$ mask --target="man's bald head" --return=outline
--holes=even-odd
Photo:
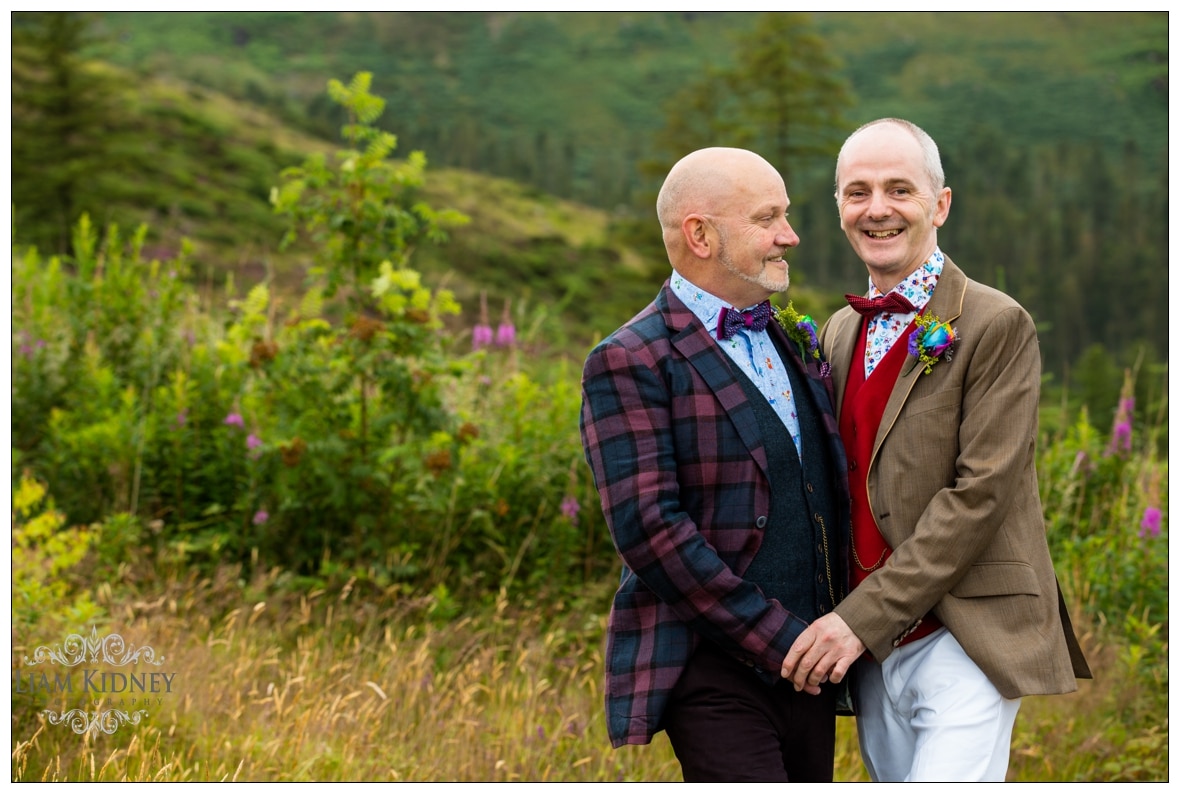
[[[764,158],[748,150],[724,147],[710,147],[692,152],[674,165],[665,179],[657,199],[657,215],[667,244],[671,235],[678,237],[683,219],[689,214],[716,215],[723,214],[740,194],[741,185],[753,169],[774,169]]]

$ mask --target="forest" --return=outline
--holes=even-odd
[[[1115,377],[1127,365],[1167,360],[1167,297],[1167,15],[1163,13],[944,13],[767,15],[749,13],[269,12],[108,13],[88,19],[85,52],[118,69],[122,90],[92,74],[70,97],[14,89],[14,191],[17,240],[61,246],[82,208],[99,224],[151,222],[153,235],[179,235],[234,249],[235,258],[273,256],[276,227],[268,218],[269,164],[291,164],[296,154],[284,145],[293,133],[333,142],[342,118],[322,89],[327,77],[372,72],[374,91],[390,102],[384,122],[404,152],[421,150],[431,164],[510,179],[544,195],[608,211],[612,230],[600,244],[609,258],[634,247],[653,270],[625,300],[638,309],[663,278],[662,254],[650,211],[659,176],[677,157],[701,144],[744,145],[762,152],[785,172],[802,243],[796,256],[797,282],[834,295],[861,289],[864,277],[839,230],[831,197],[834,152],[856,124],[885,115],[903,116],[926,128],[940,145],[955,204],[941,238],[944,249],[976,279],[1011,291],[1039,322],[1046,370],[1078,390],[1106,378],[1099,361],[1113,361]],[[208,90],[278,120],[283,129],[257,141],[229,133],[229,120],[207,112],[197,119],[185,101]],[[494,279],[503,262],[476,254],[469,279],[504,297],[508,291]],[[552,300],[569,288],[544,272],[526,274],[529,287]],[[46,128],[37,109],[57,101],[70,115]],[[791,42],[782,64],[757,69],[757,57],[774,57],[780,40]],[[1086,397],[1113,411],[1115,387]],[[526,241],[540,259],[552,256],[544,238]],[[592,332],[609,332],[617,313],[593,321]],[[159,81],[171,82],[174,96],[152,100]],[[794,98],[776,111],[766,96]],[[24,134],[21,119],[29,118],[40,134]],[[16,47],[14,75],[27,68]],[[422,264],[429,278],[443,269]],[[708,109],[692,104],[704,92]]]
[[[857,124],[885,115],[911,118],[938,140],[955,202],[939,243],[972,277],[1012,293],[1037,320],[1044,366],[1037,465],[1047,533],[1059,580],[1096,678],[1068,697],[1030,698],[1017,722],[1009,780],[1167,781],[1168,771],[1167,188],[1167,13],[314,12],[17,12],[12,17],[12,780],[17,781],[665,781],[680,775],[667,742],[611,753],[602,716],[602,634],[619,566],[577,434],[582,360],[592,344],[650,301],[668,272],[652,208],[661,173],[682,154],[702,145],[737,145],[763,152],[785,175],[801,244],[792,264],[791,302],[822,322],[866,277],[840,232],[831,187],[835,151]],[[160,673],[176,686],[140,713],[65,697],[69,674],[42,666],[63,648],[105,649],[113,638],[165,652]],[[866,780],[851,720],[839,720],[837,780]]]

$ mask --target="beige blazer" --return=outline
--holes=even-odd
[[[1005,698],[1075,691],[1077,677],[1091,677],[1062,601],[1046,542],[1035,460],[1041,366],[1038,342],[1031,316],[1009,296],[971,280],[948,258],[927,310],[957,329],[951,357],[938,361],[928,375],[908,357],[883,413],[868,472],[869,501],[880,530],[894,551],[888,561],[835,608],[878,661],[882,661],[931,609]],[[833,368],[839,413],[850,366],[864,364],[852,361],[861,318],[848,306],[835,314],[821,331],[821,345]]]

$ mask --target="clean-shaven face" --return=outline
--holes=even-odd
[[[882,124],[864,130],[845,143],[839,162],[837,197],[842,227],[854,250],[866,265],[877,287],[886,292],[923,264],[933,252],[937,244],[937,229],[944,223],[949,212],[951,190],[947,188],[936,189],[924,165],[921,146],[908,130],[893,124]]]

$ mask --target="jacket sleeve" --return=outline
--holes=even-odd
[[[723,472],[729,462],[737,469],[751,466],[751,453],[732,437],[724,438],[726,420],[711,392],[685,397],[694,390],[687,362],[679,362],[680,371],[669,373],[667,360],[659,363],[649,346],[628,347],[608,340],[591,353],[584,368],[581,429],[586,458],[591,468],[608,526],[620,557],[647,589],[695,632],[711,640],[741,660],[777,675],[788,648],[807,625],[734,572],[707,540],[682,502],[680,466],[701,466],[705,476],[701,488],[713,487],[712,467],[717,469],[719,493],[749,493],[750,482],[736,483],[726,492]],[[691,423],[697,450],[677,450],[677,439],[683,440],[687,433],[675,433],[674,423]],[[724,505],[696,494],[714,517],[725,514]],[[692,399],[701,410],[691,415],[676,415],[677,406],[685,406]],[[730,505],[737,511],[753,509],[752,505]]]

